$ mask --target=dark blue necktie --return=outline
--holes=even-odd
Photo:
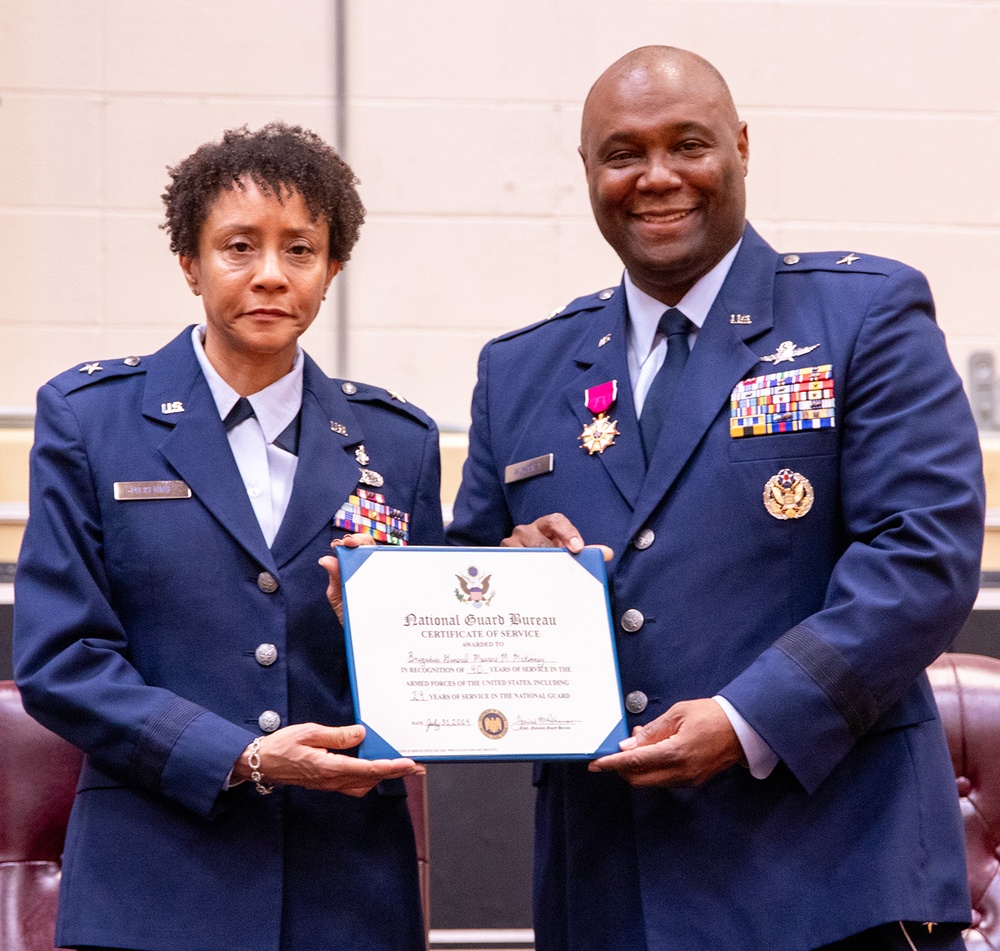
[[[694,326],[682,312],[675,308],[669,308],[661,317],[656,331],[667,338],[667,352],[664,362],[654,378],[646,395],[639,423],[642,442],[647,463],[652,456],[664,419],[690,351],[688,337]]]
[[[289,425],[274,439],[273,443],[291,454],[297,455],[299,440],[301,414],[299,412],[293,419]],[[224,420],[224,425],[227,432],[239,424],[256,415],[247,397],[240,397]]]
[[[224,420],[224,426],[227,432],[246,420],[255,416],[255,413],[249,400],[245,397],[240,397],[227,415]]]

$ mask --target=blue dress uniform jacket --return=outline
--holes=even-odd
[[[364,444],[371,469],[383,474],[385,503],[410,514],[410,544],[441,544],[438,431],[426,414],[376,388],[330,381],[306,356],[298,470],[287,512],[271,548],[263,540],[211,393],[194,356],[189,329],[153,356],[69,370],[40,389],[31,471],[31,509],[16,578],[15,675],[31,715],[86,752],[66,845],[56,942],[169,951],[271,951],[424,948],[415,849],[401,780],[384,783],[362,799],[289,787],[261,797],[250,782],[222,791],[233,762],[262,728],[257,719],[272,710],[283,725],[311,721],[335,726],[354,723],[342,630],[325,599],[326,573],[316,562],[343,531],[332,526],[335,515],[359,484],[358,445]],[[191,490],[190,498],[115,501],[114,483],[183,481]],[[256,651],[261,644],[276,647],[276,660]]]
[[[629,727],[650,721],[679,700],[724,695],[781,758],[765,781],[736,766],[696,789],[632,791],[616,774],[588,774],[584,765],[548,763],[537,774],[535,925],[539,951],[686,951],[706,949],[789,951],[812,948],[893,920],[968,922],[969,909],[962,831],[951,763],[923,668],[955,638],[976,596],[984,517],[981,455],[971,412],[934,320],[930,293],[923,275],[894,261],[834,253],[779,256],[748,226],[739,253],[692,349],[648,469],[644,465],[626,362],[626,302],[622,288],[582,298],[548,321],[491,341],[481,355],[468,458],[448,540],[457,544],[494,545],[519,524],[562,511],[590,542],[613,547],[610,581],[623,691],[646,709],[629,717]],[[730,394],[744,378],[825,365],[833,366],[835,426],[734,438],[730,433]],[[578,435],[594,418],[584,405],[585,389],[617,379],[616,442],[600,454],[583,451]],[[809,479],[815,497],[810,511],[798,518],[777,519],[764,507],[765,484],[784,468]],[[504,466],[552,452],[553,472],[504,485]],[[781,364],[762,362],[785,342],[816,349]]]

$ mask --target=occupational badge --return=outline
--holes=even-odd
[[[617,428],[617,421],[605,416],[617,399],[617,380],[611,380],[585,390],[585,406],[595,417],[591,424],[586,425],[578,438],[589,454],[602,453],[610,446],[615,444],[614,437],[620,434]]]
[[[805,476],[788,468],[784,468],[766,482],[763,493],[764,504],[769,514],[780,520],[800,518],[809,512],[814,501],[814,493],[812,485]]]
[[[777,364],[785,362],[794,362],[795,358],[809,353],[818,348],[819,344],[803,347],[799,347],[792,341],[783,341],[778,346],[775,353],[771,355],[759,356],[761,361]]]
[[[377,488],[384,485],[384,477],[377,471],[362,467],[359,467],[359,483]]]

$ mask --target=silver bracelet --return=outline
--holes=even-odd
[[[251,771],[250,778],[255,784],[256,791],[262,795],[267,795],[273,792],[274,786],[263,783],[263,776],[260,770],[261,762],[259,752],[261,738],[258,737],[253,740],[248,749],[247,754],[247,762]]]

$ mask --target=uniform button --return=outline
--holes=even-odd
[[[129,356],[124,359],[124,364],[130,367],[135,367],[141,364],[141,359],[137,356]]]
[[[633,541],[634,547],[639,550],[644,550],[650,547],[653,543],[655,539],[655,534],[652,529],[646,528],[637,534]]]
[[[641,691],[632,691],[626,696],[625,705],[628,712],[635,715],[643,712],[646,708],[648,704],[648,699],[645,693]]]
[[[640,630],[644,623],[644,616],[638,609],[629,609],[623,615],[621,619],[621,626],[627,633],[634,633]]]
[[[799,263],[800,259],[800,256],[795,254],[789,254],[784,256],[783,260],[784,264],[789,265],[793,265]]]
[[[267,733],[273,732],[279,728],[281,723],[280,715],[276,712],[271,710],[266,710],[258,718],[258,724],[261,730]]]
[[[352,395],[356,394],[357,390],[356,385],[350,382],[344,382],[341,386],[342,392],[347,395]]]
[[[279,583],[270,573],[265,571],[260,573],[257,578],[257,583],[258,587],[262,592],[270,594],[278,591]]]
[[[265,643],[261,643],[255,651],[255,658],[260,665],[265,667],[270,666],[277,660],[278,654],[277,648],[273,644]]]
[[[600,300],[605,301],[609,299],[613,296],[615,292],[613,288],[609,288],[600,292],[598,296]]]

